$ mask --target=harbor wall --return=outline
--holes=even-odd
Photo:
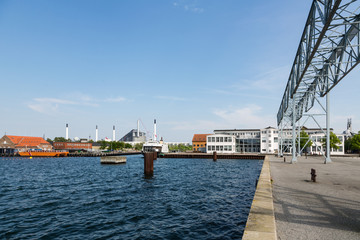
[[[161,154],[160,153],[159,158],[199,158],[204,159],[202,158],[209,159],[213,159],[213,154],[199,153],[167,153],[165,154]],[[260,160],[264,160],[265,156],[266,155],[256,154],[251,154],[253,155],[247,154],[217,154],[217,159],[249,159]]]
[[[266,156],[263,165],[262,170],[260,174],[252,204],[242,239],[245,240],[261,240],[265,239],[270,240],[276,240],[277,238],[274,209],[272,189],[272,185],[270,173],[270,165],[269,158],[270,157]]]

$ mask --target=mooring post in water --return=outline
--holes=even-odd
[[[216,161],[217,159],[217,152],[213,152],[213,161]]]
[[[153,152],[147,152],[145,153],[144,154],[144,174],[147,176],[152,176],[153,174],[153,164],[154,156]]]
[[[157,160],[157,152],[153,152],[153,160]]]

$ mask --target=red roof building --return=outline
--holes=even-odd
[[[206,137],[211,134],[194,134],[192,141],[193,147],[193,151],[195,152],[202,151],[202,152],[206,151],[206,144],[207,142]]]
[[[41,137],[20,136],[8,135],[4,135],[0,140],[0,148],[10,148],[17,149],[20,151],[26,151],[31,149],[52,150],[52,145]]]

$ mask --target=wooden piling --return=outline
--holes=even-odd
[[[217,161],[217,152],[213,152],[213,161]]]
[[[152,176],[153,174],[153,164],[154,156],[153,152],[147,152],[145,153],[144,154],[144,174],[147,176]]]
[[[153,152],[153,160],[157,160],[157,152]]]

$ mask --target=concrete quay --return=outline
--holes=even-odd
[[[273,198],[272,191],[272,187],[270,173],[270,165],[269,158],[267,155],[264,160],[262,170],[260,174],[252,204],[242,238],[244,240],[277,240],[274,212]]]
[[[274,156],[268,156],[270,160],[271,175],[273,182],[273,197],[277,237],[282,240],[291,239],[315,239],[319,240],[340,239],[360,239],[360,158],[344,157],[332,157],[332,163],[328,164],[324,164],[324,157],[298,157],[298,162],[294,164],[290,164],[291,156],[286,156],[287,161],[285,164],[283,158],[278,158]],[[312,182],[310,173],[312,168],[316,170],[316,182]]]

